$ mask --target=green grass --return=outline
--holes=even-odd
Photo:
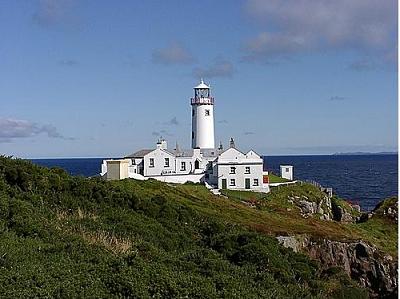
[[[365,222],[357,224],[351,224],[354,230],[360,235],[361,239],[368,241],[370,243],[374,244],[385,251],[385,252],[391,254],[397,260],[398,244],[397,240],[398,236],[398,224],[386,219],[379,217],[373,217]]]
[[[227,198],[212,196],[204,186],[185,186],[177,185],[176,189],[183,191],[185,203],[196,209],[200,209],[203,213],[217,217],[224,220],[245,226],[251,229],[271,235],[287,234],[291,235],[304,234],[313,236],[317,238],[326,238],[339,241],[356,241],[362,239],[376,246],[384,252],[388,253],[397,259],[397,236],[394,232],[385,236],[378,230],[397,231],[397,224],[390,222],[379,222],[374,230],[375,225],[363,223],[357,224],[349,224],[332,221],[321,220],[317,217],[303,218],[298,209],[288,202],[288,197],[296,197],[310,201],[319,202],[327,195],[312,184],[298,183],[285,186],[273,187],[268,194],[249,191],[222,190],[222,194],[229,197]],[[349,203],[336,197],[335,202],[349,209]],[[242,202],[252,203],[251,207]],[[188,197],[192,197],[190,201],[186,202]]]
[[[70,176],[59,169],[46,169],[27,162],[0,157],[0,283],[0,293],[5,297],[83,297],[190,298],[302,298],[306,297],[321,298],[338,296],[351,291],[365,298],[366,294],[345,277],[325,277],[320,266],[307,257],[280,246],[273,236],[280,234],[302,234],[339,240],[356,240],[364,237],[385,249],[393,234],[386,238],[378,232],[378,223],[361,226],[347,225],[310,218],[303,219],[296,209],[288,210],[284,203],[288,195],[305,195],[316,200],[321,194],[310,186],[294,185],[275,189],[268,195],[250,192],[229,192],[228,198],[212,195],[204,186],[189,184],[181,185],[167,184],[153,180],[144,181],[126,180],[109,182]],[[243,203],[243,201],[254,201],[255,208]]]
[[[270,172],[268,175],[269,181],[269,183],[279,183],[290,182],[290,180],[283,178],[280,177]]]
[[[267,195],[265,193],[249,191],[243,191],[235,190],[223,189],[222,191],[221,189],[221,194],[230,198],[231,199],[235,199],[241,201],[255,201],[261,199],[265,199]]]

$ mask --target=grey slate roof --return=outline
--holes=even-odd
[[[201,152],[204,157],[217,157],[221,151],[220,151],[216,149],[201,149]],[[174,152],[175,156],[182,157],[192,157],[193,155],[193,149],[186,149],[182,150],[179,150],[178,153],[175,149]]]
[[[177,157],[192,157],[193,155],[193,149],[186,149],[177,151],[175,150],[168,150],[164,149],[162,150],[166,152]],[[136,152],[126,156],[123,158],[142,158],[149,153],[155,150],[156,149],[143,149]],[[202,149],[201,152],[202,153],[204,157],[217,157],[221,152],[220,150],[214,149]]]
[[[153,149],[144,149],[140,150],[136,152],[126,156],[123,158],[142,158],[149,153],[155,150]]]

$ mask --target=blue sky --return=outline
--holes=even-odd
[[[191,121],[190,98],[200,77],[211,84],[215,103],[216,144],[221,140],[226,146],[231,136],[235,138],[237,146],[244,150],[252,148],[264,155],[323,154],[352,151],[397,151],[397,4],[392,0],[282,1],[114,1],[43,0],[39,1],[1,1],[0,6],[0,133],[0,153],[22,157],[118,157],[141,148],[151,148],[161,134],[173,147],[177,141],[181,147],[190,147]]]

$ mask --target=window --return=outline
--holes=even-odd
[[[210,111],[211,110],[207,109],[205,111],[205,116],[210,116]]]
[[[193,131],[192,130],[192,138],[193,140],[195,135]]]
[[[181,162],[181,171],[185,171],[186,169],[186,162]]]
[[[250,174],[250,167],[245,167],[245,174]]]
[[[287,166],[286,171],[287,172],[289,172],[289,168]]]
[[[170,165],[170,159],[169,158],[165,158],[165,162],[164,167],[169,167]]]
[[[258,179],[254,179],[253,184],[253,186],[259,186],[259,180]]]
[[[235,174],[236,172],[236,167],[230,167],[230,174]]]
[[[150,158],[149,161],[149,167],[154,167],[154,158]]]
[[[195,110],[193,108],[192,112],[192,116],[196,115],[195,114]]]
[[[235,179],[230,179],[230,186],[235,186],[236,184]]]

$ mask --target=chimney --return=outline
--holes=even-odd
[[[235,142],[233,138],[231,137],[229,144],[230,144],[230,148],[235,148]]]
[[[157,149],[167,149],[167,141],[161,137],[157,142]]]

